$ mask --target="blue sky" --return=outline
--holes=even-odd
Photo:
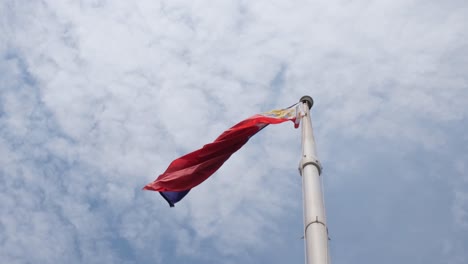
[[[253,114],[291,105],[305,94],[315,98],[312,116],[319,157],[324,167],[323,176],[332,263],[468,263],[468,227],[468,99],[468,4],[464,1],[257,1],[31,1],[23,2],[2,0],[0,6],[0,263],[300,263],[304,262],[301,181],[297,171],[300,154],[300,132],[289,123],[269,127],[258,134],[211,178],[195,189],[173,209],[156,193],[140,189],[163,172],[172,160],[211,141],[228,127]]]

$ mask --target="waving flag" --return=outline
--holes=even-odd
[[[294,122],[295,129],[299,127],[300,115],[303,111],[301,102],[285,109],[277,110],[255,115],[242,121],[225,131],[213,142],[205,145],[200,149],[185,155],[173,161],[164,173],[160,175],[155,181],[147,185],[142,189],[157,191],[161,194],[171,207],[185,196],[191,189],[204,181],[220,168],[225,161],[235,152],[238,150],[254,135],[269,124],[278,124],[286,121],[290,121]]]

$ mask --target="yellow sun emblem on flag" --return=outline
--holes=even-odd
[[[267,112],[263,113],[263,115],[270,116],[278,118],[290,118],[295,117],[295,109],[293,108],[291,108],[289,109],[274,110]]]

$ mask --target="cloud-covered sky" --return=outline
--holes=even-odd
[[[211,178],[195,189],[173,209],[157,193],[140,190],[143,186],[157,177],[173,159],[212,141],[226,128],[253,114],[291,105],[305,94],[315,98],[312,114],[319,158],[324,166],[323,176],[325,199],[329,227],[332,263],[437,263],[468,264],[468,55],[468,2],[461,0],[437,1],[386,0],[382,1],[324,1],[320,0],[276,1],[113,1],[97,0],[75,1],[24,1],[2,0],[0,4],[0,263],[300,263],[304,262],[301,179],[297,171],[300,154],[300,132],[289,123],[269,127],[258,134]]]

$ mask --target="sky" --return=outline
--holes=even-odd
[[[256,135],[213,176],[190,192],[175,208],[170,208],[158,193],[140,190],[164,171],[172,160],[212,141],[227,128],[254,114],[292,105],[304,95],[313,96],[315,103],[311,111],[318,156],[324,168],[322,175],[332,263],[468,264],[468,63],[468,1],[394,0],[370,1],[365,0],[181,1],[115,1],[97,0],[75,1],[24,1],[0,0],[0,263],[304,263],[304,253],[301,179],[297,169],[301,151],[300,132],[291,122],[269,126]]]

